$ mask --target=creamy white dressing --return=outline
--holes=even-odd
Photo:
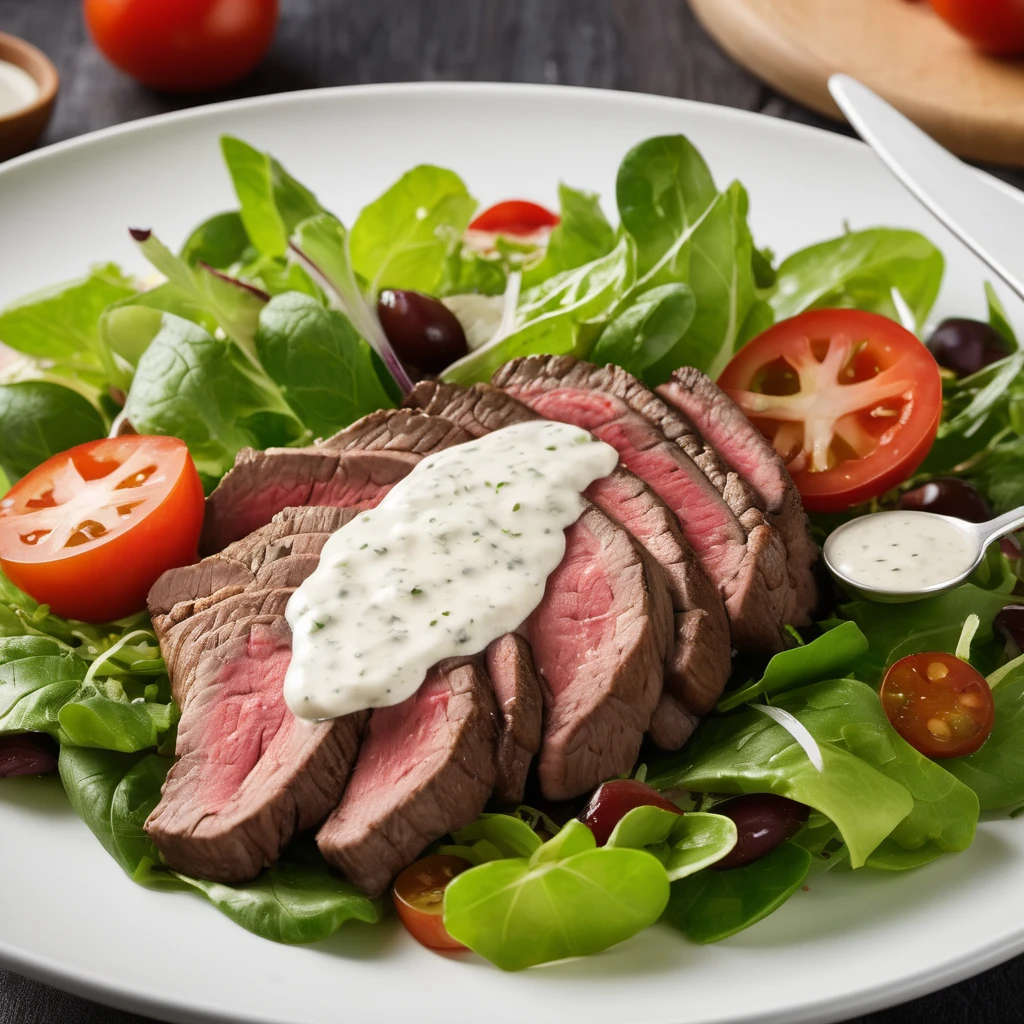
[[[612,472],[618,461],[616,450],[577,427],[547,420],[514,425],[427,457],[372,510],[361,514],[327,540],[316,571],[299,587],[288,604],[287,619],[293,630],[293,655],[284,683],[285,702],[298,717],[316,720],[398,703],[414,694],[431,666],[443,658],[480,652],[494,639],[518,627],[541,602],[547,578],[564,557],[566,528],[578,519],[585,505],[580,493],[595,480]]]
[[[970,568],[977,558],[979,548],[968,533],[942,517],[927,513],[907,511],[895,511],[871,515],[852,521],[830,539],[828,554],[830,563],[853,584],[895,592],[914,593],[953,579]]]
[[[38,83],[22,68],[8,61],[0,60],[0,117],[6,117],[33,104],[39,96],[40,89]]]

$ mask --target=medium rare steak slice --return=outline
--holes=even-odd
[[[266,624],[247,618],[231,622],[231,634],[200,655],[192,684],[181,697],[182,715],[177,738],[178,759],[164,785],[161,800],[144,827],[170,867],[192,876],[227,883],[247,881],[275,861],[296,832],[315,826],[340,800],[367,716],[364,712],[320,724],[297,719],[285,705],[281,684],[291,656],[291,634],[282,618]]]
[[[664,572],[670,592],[675,623],[674,644],[665,668],[665,690],[698,715],[711,709],[724,688],[732,665],[729,626],[722,599],[682,534],[675,516],[644,482],[630,472],[619,468],[610,476],[591,485],[585,496],[629,531],[644,546]],[[536,413],[498,389],[480,383],[468,389],[422,381],[407,399],[429,412],[438,411],[476,435],[536,417]],[[657,733],[659,745],[674,750],[668,741],[671,736],[681,737],[677,745],[681,745],[693,729],[683,730],[679,713],[668,707],[665,714],[677,725],[659,728],[652,722],[651,733]],[[661,717],[660,705],[653,718]]]
[[[494,697],[479,659],[450,659],[434,667],[416,694],[400,704],[374,710],[352,776],[341,801],[319,831],[316,840],[325,859],[371,896],[382,894],[392,879],[433,841],[474,821],[484,808],[496,780],[497,723]]]
[[[764,508],[772,518],[787,548],[790,570],[796,594],[793,625],[807,625],[817,602],[817,590],[812,568],[819,555],[818,547],[810,537],[807,518],[798,492],[791,479],[781,458],[767,438],[755,427],[739,407],[706,375],[690,366],[676,370],[668,382],[657,389],[658,394],[669,404],[688,416],[708,441],[714,445],[727,464],[746,479],[758,495]]]
[[[530,763],[541,747],[543,705],[541,689],[533,664],[531,651],[526,640],[518,634],[509,633],[492,642],[485,651],[485,665],[503,721],[497,747],[497,772],[493,796],[501,803],[519,804],[523,799]]]
[[[354,451],[340,452],[307,448],[295,449],[242,450],[232,468],[208,498],[200,549],[202,554],[212,554],[270,522],[276,513],[289,506],[326,505],[349,508],[366,508],[374,506],[392,486],[406,476],[419,459],[406,452]]]
[[[731,625],[732,643],[743,650],[776,651],[788,645],[789,638],[783,628],[794,603],[783,542],[758,508],[749,505],[740,519],[711,479],[676,441],[669,440],[658,426],[634,408],[626,398],[601,389],[602,383],[621,384],[621,373],[611,374],[568,357],[528,357],[511,362],[497,372],[492,382],[547,418],[573,423],[588,430],[617,449],[624,466],[645,481],[678,518],[682,532],[723,597]]]

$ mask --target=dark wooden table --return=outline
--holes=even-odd
[[[219,94],[185,98],[158,95],[139,87],[108,65],[87,39],[77,0],[0,0],[0,29],[35,42],[54,60],[62,76],[61,96],[43,143],[51,143],[117,123],[198,103],[288,90],[359,83],[422,80],[458,80],[544,82],[665,94],[743,108],[837,130],[846,130],[786,101],[731,62],[697,25],[684,0],[281,0],[282,16],[274,47],[262,67],[242,83]],[[930,997],[859,1019],[860,1024],[1003,1024],[1024,1019],[1019,992],[1024,983],[1023,957]],[[0,1024],[146,1024],[144,1018],[99,1006],[0,970]],[[800,964],[793,964],[793,977],[779,982],[799,986]],[[1009,173],[1003,176],[1020,182],[1023,176]]]

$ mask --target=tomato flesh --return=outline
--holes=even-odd
[[[599,786],[580,816],[580,820],[590,828],[594,835],[596,844],[601,847],[606,844],[617,824],[628,812],[639,806],[654,806],[679,814],[684,813],[654,788],[635,780],[625,779],[607,782]]]
[[[496,204],[483,211],[469,225],[469,230],[516,237],[529,236],[546,229],[550,230],[559,224],[560,220],[559,216],[541,205],[525,200],[507,200]]]
[[[149,588],[164,571],[195,561],[204,512],[202,485],[185,443],[175,438],[131,435],[83,444],[51,458],[21,479],[0,502],[0,566],[13,583],[61,616],[92,622],[108,622],[144,609]]]
[[[973,753],[981,747],[992,731],[996,711],[991,690],[985,678],[966,661],[947,653],[923,653],[906,657],[896,662],[887,672],[880,691],[881,702],[888,719],[899,734],[922,754],[935,759],[958,757]]]
[[[844,309],[813,310],[774,325],[739,351],[717,381],[767,437],[782,457],[809,511],[840,511],[877,496],[909,477],[925,458],[935,438],[942,409],[941,377],[933,356],[918,339],[895,322],[876,314]]]
[[[473,865],[462,858],[448,855],[432,855],[418,861],[403,871],[394,882],[393,898],[396,909],[405,927],[415,939],[428,948],[438,950],[459,950],[467,948],[448,934],[443,922],[443,903],[445,889],[452,879]]]
[[[1019,0],[932,0],[932,6],[942,19],[953,28],[983,50],[998,55],[1012,55],[1024,52],[1024,4]]]
[[[253,69],[267,51],[273,38],[278,14],[278,0],[84,0],[85,21],[94,42],[112,64],[151,88],[172,92],[195,92],[219,88],[239,79]]]

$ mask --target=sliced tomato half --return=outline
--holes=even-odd
[[[770,440],[783,459],[809,511],[839,511],[878,496],[910,476],[924,460],[935,438],[942,409],[942,390],[938,366],[926,347],[911,333],[887,317],[849,309],[822,309],[807,312],[773,326],[740,350],[720,376],[719,383]]]
[[[0,566],[13,583],[61,616],[92,622],[111,621],[144,609],[149,588],[164,571],[195,561],[205,506],[201,482],[185,443],[175,438],[131,435],[86,443],[52,457],[21,479],[0,502]]]

